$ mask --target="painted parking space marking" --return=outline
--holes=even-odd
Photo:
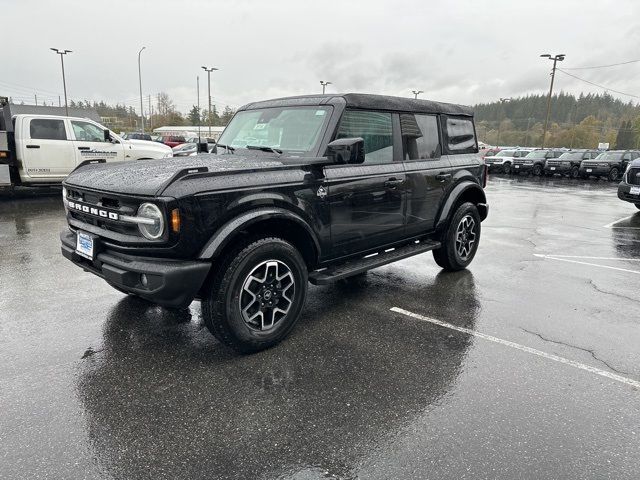
[[[418,320],[430,323],[435,325],[479,338],[531,354],[585,371],[640,389],[640,381],[632,379],[575,361],[526,346],[466,328],[457,326],[449,323],[418,314],[396,307],[392,307],[390,311]]]
[[[598,263],[585,262],[578,260],[570,258],[566,258],[558,256],[550,255],[538,254],[534,254],[535,257],[565,262],[607,269],[640,275],[640,271],[605,265],[597,264]]]
[[[628,220],[634,217],[636,215],[632,215],[614,221],[604,226],[603,228],[616,229],[629,229],[640,230],[640,227],[629,226],[621,225],[616,225],[623,221]]]
[[[551,257],[561,259],[563,258],[568,259],[599,260],[610,261],[619,261],[640,262],[640,258],[630,258],[612,257],[590,256],[565,255],[564,255],[548,254],[547,257]],[[533,254],[537,256],[542,256],[539,254]]]

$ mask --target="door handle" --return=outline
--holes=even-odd
[[[444,182],[448,180],[452,177],[452,175],[447,173],[441,173],[435,176],[436,180],[441,181],[439,182]]]
[[[391,178],[386,181],[385,180],[384,186],[387,188],[394,189],[396,188],[404,182],[404,180],[395,178]]]
[[[90,148],[91,147],[82,146],[78,147],[78,150],[90,150]]]
[[[26,145],[26,148],[33,149],[39,149],[40,147],[40,145]]]

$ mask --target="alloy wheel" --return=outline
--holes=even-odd
[[[456,232],[456,250],[461,260],[466,261],[472,253],[476,243],[476,221],[471,215],[467,214],[461,220],[458,225]]]

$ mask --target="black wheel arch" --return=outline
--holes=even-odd
[[[251,210],[238,215],[218,229],[211,237],[199,254],[200,259],[212,260],[219,256],[228,246],[233,244],[241,238],[250,236],[263,235],[279,237],[294,245],[300,252],[309,267],[314,267],[318,262],[320,251],[320,243],[311,226],[299,215],[289,210],[278,207],[265,207]]]
[[[480,215],[481,221],[486,220],[488,213],[488,206],[485,193],[482,187],[476,183],[468,180],[459,183],[451,190],[442,206],[436,221],[436,230],[442,229],[446,224],[451,215],[455,212],[456,207],[462,203],[469,202],[474,203],[478,209]]]

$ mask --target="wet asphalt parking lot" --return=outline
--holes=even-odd
[[[59,193],[0,197],[0,479],[183,479],[477,478],[595,478],[638,479],[640,473],[640,211],[616,198],[615,184],[602,181],[493,177],[486,191],[492,209],[483,227],[480,251],[467,272],[441,274],[429,253],[372,271],[361,281],[311,288],[303,317],[292,335],[278,347],[252,356],[237,356],[221,346],[204,328],[198,302],[185,311],[169,311],[123,295],[61,257],[57,233],[66,226]]]

